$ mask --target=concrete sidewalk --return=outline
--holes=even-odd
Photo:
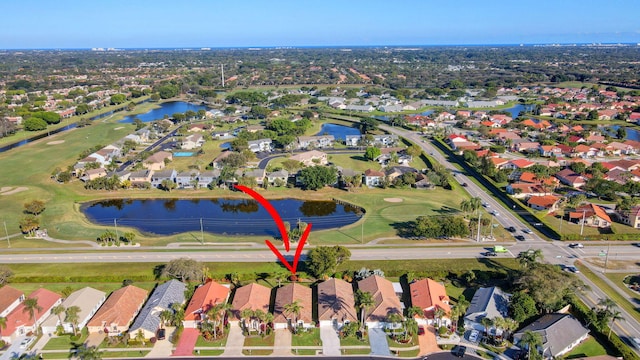
[[[242,349],[243,351],[245,337],[241,328],[239,324],[235,323],[230,324],[229,332],[224,352],[223,352],[222,356],[243,356]]]

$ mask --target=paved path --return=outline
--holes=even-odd
[[[230,324],[229,333],[226,344],[225,349],[222,356],[243,356],[242,352],[245,338],[242,331],[240,325],[235,322]]]
[[[88,348],[92,346],[99,347],[106,335],[103,332],[102,334],[98,333],[90,333],[85,342]]]
[[[292,342],[292,333],[287,329],[278,329],[273,333],[275,334],[274,343],[274,347],[273,356],[292,356],[291,350]]]
[[[340,342],[337,331],[332,326],[320,326],[320,337],[322,342],[323,354],[325,356],[341,356],[340,347]]]
[[[391,356],[391,354],[388,343],[387,339],[387,335],[385,333],[383,329],[374,328],[369,330],[369,339],[371,351],[371,355],[386,356]]]
[[[440,349],[438,346],[436,338],[436,332],[434,326],[428,325],[430,326],[426,326],[425,334],[418,336],[419,343],[420,349],[419,356],[423,356],[429,354],[440,351]]]
[[[172,337],[176,327],[166,327],[166,338],[163,340],[158,340],[154,345],[154,346],[151,350],[145,357],[154,358],[167,358],[172,355],[173,345],[170,341]]]
[[[199,335],[199,330],[195,328],[185,328],[181,335],[178,343],[175,350],[172,355],[175,356],[192,356],[195,346],[197,340]]]

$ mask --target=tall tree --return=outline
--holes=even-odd
[[[367,310],[372,307],[375,303],[372,294],[368,292],[364,292],[359,289],[355,293],[355,297],[356,307],[360,310],[361,330],[364,330],[364,326],[366,321],[365,315]]]
[[[36,312],[40,312],[44,309],[38,304],[38,298],[33,297],[35,298],[29,298],[25,299],[23,303],[24,305],[23,312],[27,312],[29,315],[29,319],[32,320],[36,320],[35,317]]]
[[[79,306],[69,306],[65,311],[65,321],[71,323],[73,328],[74,335],[77,335],[77,329],[79,321],[79,314],[81,310]]]
[[[540,333],[534,332],[530,330],[526,330],[523,334],[520,340],[520,344],[526,345],[528,353],[527,359],[532,359],[531,354],[531,349],[533,348],[535,352],[533,353],[537,356],[534,358],[539,358],[538,347],[542,345],[542,337]]]
[[[293,316],[293,320],[291,324],[293,332],[293,333],[297,333],[298,324],[298,318],[303,307],[297,300],[290,303],[284,305],[284,314],[288,314]]]
[[[29,202],[24,204],[25,212],[29,214],[36,215],[36,216],[43,212],[45,209],[45,204],[43,201],[37,200],[33,200]]]
[[[61,304],[60,304],[51,308],[51,313],[56,316],[58,317],[59,323],[60,324],[62,324],[62,320],[61,316],[64,312],[65,314],[66,308]]]

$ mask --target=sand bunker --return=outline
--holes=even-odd
[[[3,190],[8,187],[4,187],[0,190],[2,190],[4,191],[0,191],[0,195],[11,195],[20,192],[28,190],[28,188],[26,187],[18,187],[14,189],[13,189],[10,187],[7,188],[13,190],[7,190],[9,191]]]
[[[119,130],[125,128],[122,126],[121,127],[117,127],[113,130]]]
[[[403,199],[399,198],[384,198],[384,201],[388,202],[395,203],[403,202]]]
[[[65,142],[65,140],[59,140],[55,141],[52,141],[47,143],[47,145],[54,145],[61,144]]]

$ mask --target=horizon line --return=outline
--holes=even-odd
[[[254,46],[178,46],[156,47],[104,47],[100,46],[92,47],[72,47],[20,48],[4,48],[0,47],[0,51],[59,51],[68,50],[113,51],[140,50],[204,50],[237,49],[253,50],[268,49],[289,49],[322,48],[346,49],[353,48],[409,48],[442,47],[483,47],[494,46],[507,47],[556,46],[560,47],[579,46],[640,46],[640,42],[567,42],[565,43],[553,42],[547,43],[496,43],[474,44],[405,44],[357,45],[276,45]]]

